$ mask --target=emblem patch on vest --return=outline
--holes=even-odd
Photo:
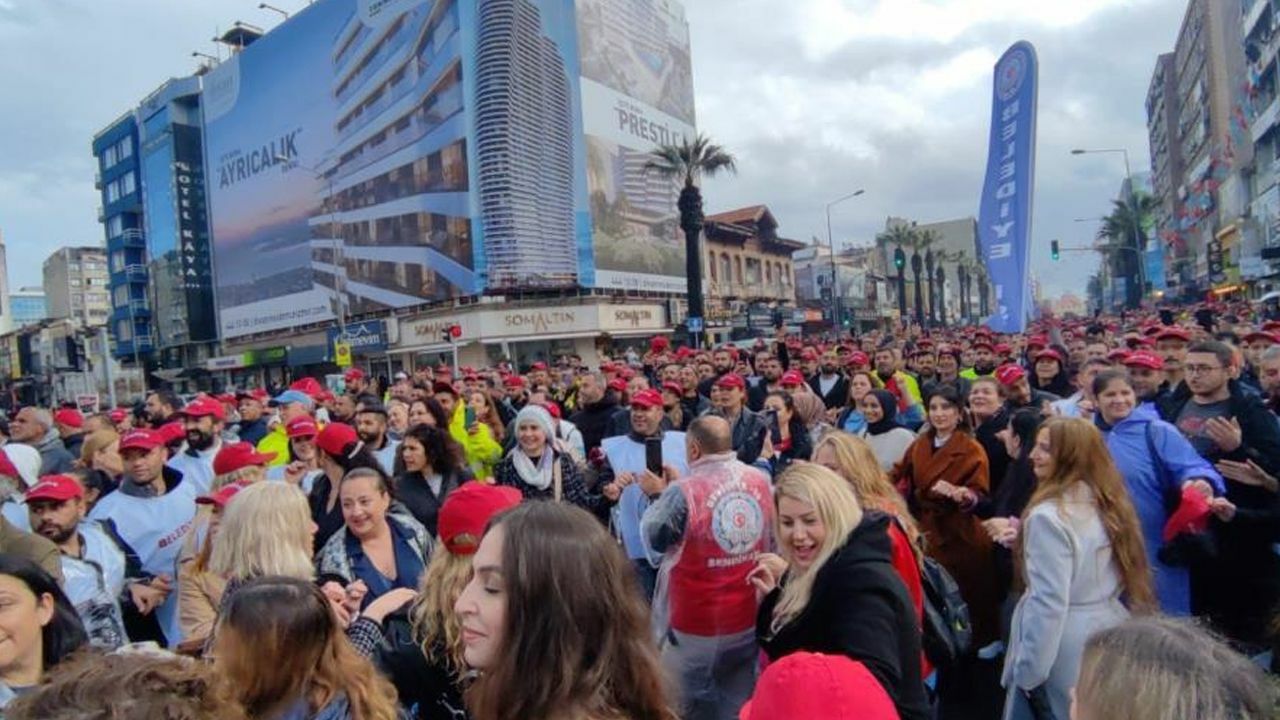
[[[719,547],[728,555],[741,555],[752,551],[761,539],[764,524],[763,513],[757,500],[751,495],[742,491],[733,491],[716,498],[712,512],[712,533]]]

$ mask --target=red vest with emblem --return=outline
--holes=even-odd
[[[769,550],[768,540],[772,533],[774,508],[769,483],[762,471],[732,460],[725,465],[709,467],[706,475],[695,474],[679,483],[689,511],[680,555],[670,571],[670,624],[673,630],[688,634],[707,637],[740,633],[755,626],[757,608],[755,589],[747,580],[758,554]]]

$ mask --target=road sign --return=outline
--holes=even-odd
[[[351,345],[347,342],[338,341],[334,343],[334,354],[335,364],[341,367],[350,367],[352,364]]]
[[[686,325],[688,332],[695,333],[699,333],[703,331],[703,319],[700,317],[691,317],[693,316],[687,318]]]

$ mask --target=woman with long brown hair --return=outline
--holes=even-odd
[[[1068,718],[1071,689],[1078,678],[1083,649],[1090,634],[1123,622],[1131,612],[1153,611],[1156,603],[1139,520],[1125,484],[1099,431],[1085,419],[1057,417],[1046,422],[1037,433],[1031,459],[1038,483],[1023,515],[1020,565],[1027,586],[1014,614],[1002,682],[1007,689],[1005,719],[1034,720],[1045,716],[1046,707],[1056,718]]]
[[[477,422],[482,423],[488,426],[496,443],[502,444],[505,438],[506,427],[501,418],[488,393],[484,391],[470,392],[468,398],[468,406],[473,409]]]
[[[675,720],[635,573],[604,527],[587,511],[562,503],[530,502],[493,519],[472,561],[473,575],[454,607],[461,619],[465,662],[482,674],[466,695],[473,720]]]
[[[248,582],[229,598],[221,616],[213,646],[214,666],[229,682],[252,720],[281,720],[285,718],[306,718],[310,720],[394,720],[397,716],[396,691],[348,641],[325,595],[311,581],[268,575]]]

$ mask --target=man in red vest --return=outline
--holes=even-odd
[[[774,507],[768,478],[761,470],[738,461],[733,448],[730,424],[720,416],[708,415],[694,420],[685,433],[689,475],[675,480],[675,469],[665,467],[664,478],[646,471],[639,486],[656,501],[645,511],[641,524],[642,536],[653,550],[665,553],[654,605],[655,622],[664,622],[663,662],[670,675],[682,682],[682,718],[689,720],[733,719],[752,692],[758,655],[754,629],[758,603],[754,589],[746,579],[758,554],[772,547]]]

